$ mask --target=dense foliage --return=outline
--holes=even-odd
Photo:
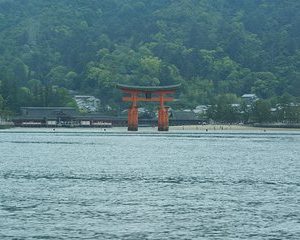
[[[179,0],[61,0],[0,0],[0,109],[8,111],[17,112],[20,106],[68,106],[74,104],[67,91],[71,90],[94,95],[112,106],[120,103],[120,94],[114,87],[115,83],[147,85],[167,85],[181,82],[183,86],[178,96],[181,107],[193,107],[199,104],[210,104],[217,101],[222,95],[230,93],[237,96],[247,93],[255,93],[262,99],[269,99],[270,104],[276,104],[284,96],[288,96],[292,101],[296,101],[300,94],[300,0]]]

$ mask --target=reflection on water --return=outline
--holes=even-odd
[[[300,180],[300,165],[299,160],[300,132],[181,132],[157,133],[152,128],[134,134],[112,129],[105,131],[97,129],[89,130],[65,129],[41,129],[35,130],[21,129],[0,131],[0,239],[167,239],[299,239],[300,212],[299,208]]]

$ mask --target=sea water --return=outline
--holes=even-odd
[[[0,131],[0,239],[199,239],[300,239],[300,132],[294,131],[269,132],[255,131],[232,132],[172,131],[160,134],[151,128],[135,133],[129,133],[122,129],[15,129]]]

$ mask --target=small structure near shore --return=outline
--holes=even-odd
[[[97,98],[93,96],[89,95],[76,95],[75,94],[74,99],[80,111],[85,112],[96,112],[99,110],[101,101]]]

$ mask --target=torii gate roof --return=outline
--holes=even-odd
[[[122,90],[136,91],[147,92],[151,92],[168,91],[174,91],[180,88],[181,84],[172,85],[164,86],[139,86],[129,85],[121,84],[117,84],[117,88],[118,88]]]

